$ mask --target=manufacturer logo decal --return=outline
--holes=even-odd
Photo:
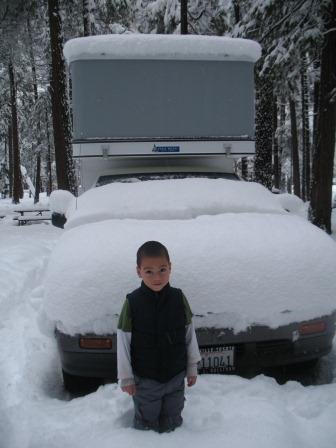
[[[180,152],[180,147],[178,146],[160,146],[154,145],[152,151],[153,152],[167,153],[170,152]]]

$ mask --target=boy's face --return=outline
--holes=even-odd
[[[138,276],[142,279],[146,286],[153,290],[153,291],[158,292],[168,284],[171,270],[171,264],[166,257],[159,256],[161,257],[143,257],[140,266],[137,266],[137,272]]]

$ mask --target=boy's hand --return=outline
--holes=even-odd
[[[193,386],[196,382],[197,378],[197,376],[188,376],[187,379],[187,383],[188,387],[189,387]]]
[[[122,391],[127,393],[131,396],[135,395],[135,384],[130,384],[132,385],[129,385],[121,387]]]

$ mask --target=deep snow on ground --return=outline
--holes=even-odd
[[[96,392],[84,397],[74,398],[65,393],[62,387],[57,351],[52,329],[42,313],[42,292],[41,280],[52,249],[63,231],[46,224],[40,224],[17,227],[8,222],[0,222],[0,339],[1,343],[0,358],[0,448],[105,448],[118,447],[165,448],[172,445],[197,448],[212,446],[240,448],[334,448],[336,437],[336,379],[328,384],[305,387],[296,382],[289,382],[279,386],[274,379],[260,375],[250,381],[234,375],[230,376],[205,375],[198,378],[198,384],[186,391],[186,404],[184,414],[184,426],[172,433],[160,435],[152,432],[140,432],[131,428],[132,416],[132,400],[113,384],[104,385]],[[324,359],[323,364],[330,366],[336,376],[336,349]]]

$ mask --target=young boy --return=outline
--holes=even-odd
[[[169,281],[171,266],[169,255],[165,246],[155,241],[148,241],[139,248],[137,254],[137,274],[142,280],[141,286],[127,296],[119,319],[117,335],[118,375],[121,389],[133,397],[135,413],[134,427],[138,429],[151,429],[161,432],[170,432],[182,424],[182,412],[184,405],[184,379],[186,375],[188,386],[195,385],[197,377],[197,363],[201,360],[189,305],[181,290],[170,286]]]

